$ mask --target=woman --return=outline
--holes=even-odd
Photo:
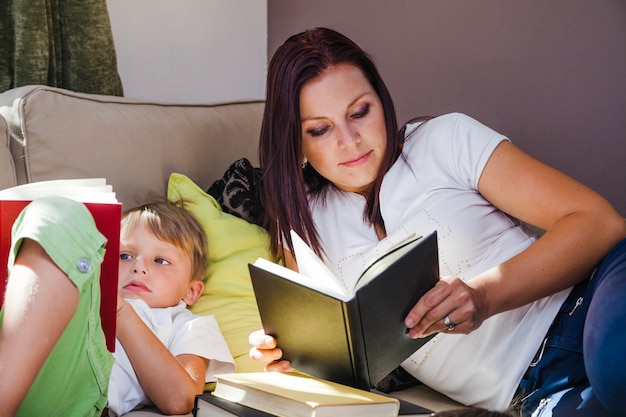
[[[525,414],[540,411],[548,415],[559,415],[565,407],[573,407],[561,415],[620,415],[619,392],[625,392],[626,363],[621,351],[626,345],[625,316],[626,256],[626,222],[606,200],[588,188],[523,153],[505,137],[465,115],[451,114],[407,124],[398,134],[393,102],[370,57],[348,38],[329,29],[317,28],[291,37],[276,51],[268,70],[266,106],[260,140],[260,155],[266,213],[265,226],[270,233],[272,248],[283,255],[287,267],[298,269],[288,231],[292,228],[322,256],[326,264],[350,284],[361,272],[357,260],[371,258],[380,243],[409,233],[426,234],[436,228],[439,237],[441,281],[416,304],[404,320],[412,338],[441,332],[402,364],[403,368],[421,381],[463,403],[498,410],[506,409],[519,388],[523,393]],[[261,360],[278,360],[268,365],[267,370],[284,370],[288,368],[274,339],[259,332],[251,336],[251,357]],[[539,240],[527,233],[515,218],[547,231]],[[585,320],[593,325],[581,330]],[[602,261],[591,281],[589,276]]]

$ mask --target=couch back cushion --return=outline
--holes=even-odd
[[[192,105],[148,102],[120,97],[85,94],[44,86],[27,86],[12,90],[3,98],[0,94],[0,110],[7,121],[11,139],[11,150],[16,167],[17,184],[61,178],[105,177],[117,193],[118,198],[126,208],[157,198],[165,198],[168,179],[172,172],[183,173],[204,189],[221,176],[234,160],[245,157],[258,162],[257,146],[263,108],[263,101]]]

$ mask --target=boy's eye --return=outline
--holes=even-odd
[[[155,262],[160,264],[167,265],[169,264],[169,261],[165,260],[167,259],[161,258],[157,258],[156,257]]]
[[[133,257],[129,254],[125,253],[121,253],[120,256],[120,260],[128,260],[132,258]]]

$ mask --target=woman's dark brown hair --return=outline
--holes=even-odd
[[[284,236],[289,250],[293,252],[293,246],[289,234],[290,229],[296,231],[320,256],[322,251],[308,202],[308,196],[323,198],[325,191],[333,185],[308,165],[303,170],[301,163],[303,155],[299,99],[302,88],[306,83],[319,76],[328,68],[340,64],[350,64],[359,68],[377,93],[382,103],[387,133],[386,153],[367,200],[364,217],[369,223],[384,228],[379,206],[379,192],[383,177],[401,152],[402,138],[398,133],[395,110],[390,94],[370,56],[351,40],[338,32],[325,28],[315,28],[290,37],[275,53],[269,64],[266,91],[266,103],[260,138],[259,155],[262,174],[265,215],[263,226],[269,231],[272,249],[276,254]]]

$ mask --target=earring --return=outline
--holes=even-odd
[[[307,167],[308,163],[308,161],[303,161],[301,165],[301,166],[303,170]]]

